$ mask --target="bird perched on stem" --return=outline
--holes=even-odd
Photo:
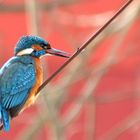
[[[36,36],[32,36],[30,35],[28,36],[24,36],[20,38],[16,45],[15,50],[15,56],[6,62],[0,70],[0,118],[1,130],[3,127],[4,131],[8,131],[10,128],[10,119],[17,116],[19,113],[32,104],[35,100],[37,96],[37,91],[41,84],[42,84],[43,74],[42,68],[40,60],[41,56],[47,55],[47,54],[60,56],[69,58],[69,54],[65,52],[57,50],[51,47],[49,43],[40,37]]]

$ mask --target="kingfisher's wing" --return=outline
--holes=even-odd
[[[29,64],[25,65],[26,64],[16,62],[16,63],[11,64],[5,69],[0,78],[0,97],[2,106],[7,109],[10,109],[16,106],[20,105],[24,103],[28,96],[29,91],[34,84],[35,82],[35,73],[34,66],[33,64]]]

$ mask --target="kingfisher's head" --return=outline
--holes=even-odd
[[[47,54],[60,56],[63,57],[67,57],[67,59],[70,55],[68,53],[52,48],[49,43],[42,38],[37,36],[27,35],[29,36],[24,36],[20,38],[16,45],[15,50],[15,55],[18,56],[29,55],[35,57],[40,57]]]

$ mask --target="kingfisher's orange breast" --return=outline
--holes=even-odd
[[[32,88],[29,93],[29,97],[27,99],[25,103],[25,105],[24,105],[22,110],[23,110],[27,107],[34,103],[37,97],[36,93],[38,89],[42,83],[43,79],[43,72],[40,60],[39,58],[33,58],[35,63],[36,78],[34,86]]]

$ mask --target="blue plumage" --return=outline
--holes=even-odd
[[[47,54],[55,55],[63,57],[69,57],[69,54],[66,53],[52,48],[51,47],[48,42],[41,38],[37,36],[33,36],[29,35],[31,36],[24,36],[20,38],[16,45],[15,50],[15,56],[8,60],[0,70],[0,122],[1,124],[0,129],[4,128],[5,131],[8,131],[10,127],[10,118],[17,116],[20,111],[30,105],[36,98],[35,99],[37,89],[38,89],[41,84],[42,80],[42,70],[39,58],[44,55]]]
[[[4,65],[0,70],[0,120],[2,124],[5,131],[8,131],[10,127],[10,117],[13,117],[17,115],[28,98],[29,94],[29,93],[31,89],[35,83],[36,75],[34,57],[38,57],[38,58],[43,55],[47,53],[46,52],[43,47],[49,45],[48,42],[41,38],[37,36],[33,36],[29,35],[31,36],[24,36],[20,38],[16,45],[15,50],[15,57],[13,57],[7,62]],[[39,50],[32,49],[33,45],[39,45],[43,48]],[[30,49],[30,53],[25,52],[21,52],[26,49]],[[20,55],[17,54],[20,53]]]
[[[0,70],[0,94],[1,108],[3,108],[3,112],[4,111],[8,113],[7,109],[8,110],[16,106],[20,106],[24,103],[28,96],[28,93],[30,89],[34,84],[35,80],[35,71],[33,58],[30,56],[16,56],[9,60]],[[6,120],[8,120],[9,115],[7,115],[3,118],[0,118],[1,119],[2,119],[3,124],[5,120],[3,119],[7,116]]]

